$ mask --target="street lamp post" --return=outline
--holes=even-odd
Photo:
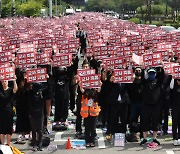
[[[52,18],[52,0],[49,0],[49,17]]]
[[[58,16],[58,12],[57,5],[57,0],[55,0],[55,6],[56,12],[56,16]]]
[[[2,0],[0,0],[0,17],[1,19],[2,7]]]

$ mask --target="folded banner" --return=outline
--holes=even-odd
[[[33,69],[27,70],[26,73],[27,80],[28,84],[30,82],[47,82],[47,72],[46,68],[35,68]]]

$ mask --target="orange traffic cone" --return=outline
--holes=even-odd
[[[66,149],[68,150],[72,149],[70,139],[69,137],[66,145]]]

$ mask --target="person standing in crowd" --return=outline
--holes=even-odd
[[[108,101],[110,96],[109,95],[109,90],[111,87],[110,78],[112,74],[112,72],[110,71],[103,71],[102,76],[101,74],[101,79],[102,83],[101,90],[100,94],[98,98],[99,102],[99,104],[101,107],[101,115],[102,123],[102,127],[104,131],[107,131],[107,120],[108,115],[109,105],[110,102]],[[106,132],[106,134],[110,134],[107,132]]]
[[[168,133],[168,121],[169,111],[171,100],[170,82],[171,76],[166,74],[165,73],[162,85],[162,97],[161,110],[160,123],[161,125],[162,124],[162,126],[163,135],[167,135]],[[158,67],[157,70],[157,79],[159,75],[160,74],[164,71],[161,67]],[[164,120],[163,125],[162,123],[162,120],[163,122]]]
[[[110,104],[108,114],[107,128],[107,132],[109,133],[107,137],[105,138],[108,140],[110,140],[115,133],[124,133],[125,135],[126,131],[127,121],[128,105],[130,101],[129,98],[127,91],[127,85],[123,83],[114,83],[115,79],[116,78],[112,75],[110,79],[111,85],[109,91],[110,95],[108,100]],[[119,120],[120,118],[120,122]]]
[[[75,101],[76,85],[74,85],[74,77],[77,73],[79,58],[78,60],[78,56],[74,55],[73,56],[72,61],[72,65],[68,68],[69,76],[69,84],[70,100],[70,105],[69,107],[72,112],[74,112],[75,106]]]
[[[29,115],[32,132],[32,141],[33,151],[37,151],[35,150],[41,151],[43,150],[42,147],[43,128],[44,116],[44,101],[42,93],[45,88],[46,87],[43,87],[41,83],[32,83],[32,86],[30,85],[32,88],[28,91],[28,95],[29,111]],[[37,137],[39,139],[36,141]]]
[[[12,88],[8,86],[8,82],[7,80],[3,81],[1,81],[2,87],[2,89],[0,89],[0,130],[1,144],[4,144],[5,138],[5,134],[7,137],[7,145],[10,145],[11,138],[12,134],[13,126],[13,103],[12,99],[14,94],[16,93],[18,89],[16,81],[16,78],[13,82],[13,88]]]
[[[140,143],[141,146],[147,142],[147,138],[148,132],[150,129],[153,131],[153,142],[159,145],[160,145],[160,143],[157,139],[158,127],[160,117],[161,105],[162,100],[161,89],[163,81],[164,74],[163,73],[159,74],[158,79],[156,77],[157,73],[155,68],[151,68],[147,70],[147,72],[143,70],[142,72],[142,76],[143,90],[143,105],[142,112],[143,110],[142,117],[142,125],[143,135],[143,139]]]
[[[23,79],[19,82],[18,86],[18,90],[15,96],[16,104],[16,112],[17,116],[16,125],[16,133],[20,133],[23,135],[19,137],[17,141],[20,142],[24,140],[26,134],[30,134],[31,129],[29,117],[28,112],[28,107],[27,96],[26,87],[24,79]]]
[[[99,115],[100,109],[98,105],[98,98],[96,89],[80,89],[84,92],[83,93],[81,101],[81,107],[80,114],[84,119],[85,131],[85,135],[86,147],[93,147],[95,146],[96,128],[96,117]],[[98,91],[100,90],[99,88]]]
[[[129,119],[130,125],[130,133],[137,133],[139,126],[137,125],[139,125],[138,121],[139,117],[141,121],[142,109],[142,93],[143,85],[141,79],[141,73],[142,71],[140,67],[136,67],[134,71],[135,75],[135,77],[133,83],[129,84],[128,83],[127,90],[128,88],[128,93],[130,100],[130,121]],[[140,138],[144,137],[142,136],[142,132],[140,132]]]
[[[54,121],[57,122],[61,122],[63,125],[66,122],[68,115],[69,96],[69,79],[67,69],[64,67],[58,67],[60,68],[55,68],[54,78],[55,80],[55,110]]]
[[[77,109],[76,114],[76,137],[80,139],[84,137],[84,135],[82,133],[82,118],[80,114],[81,106],[82,92],[79,85],[78,75],[77,74],[74,78],[74,85],[78,85],[77,92],[78,93],[76,101],[76,105]],[[84,60],[82,65],[82,69],[90,69],[90,65],[87,60]]]
[[[174,146],[180,145],[180,79],[174,79],[172,78],[170,85],[170,89],[172,89],[172,126],[173,142]]]

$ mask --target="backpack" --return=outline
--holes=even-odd
[[[45,136],[43,136],[42,141],[42,146],[46,147],[49,146],[50,142],[50,138]]]

